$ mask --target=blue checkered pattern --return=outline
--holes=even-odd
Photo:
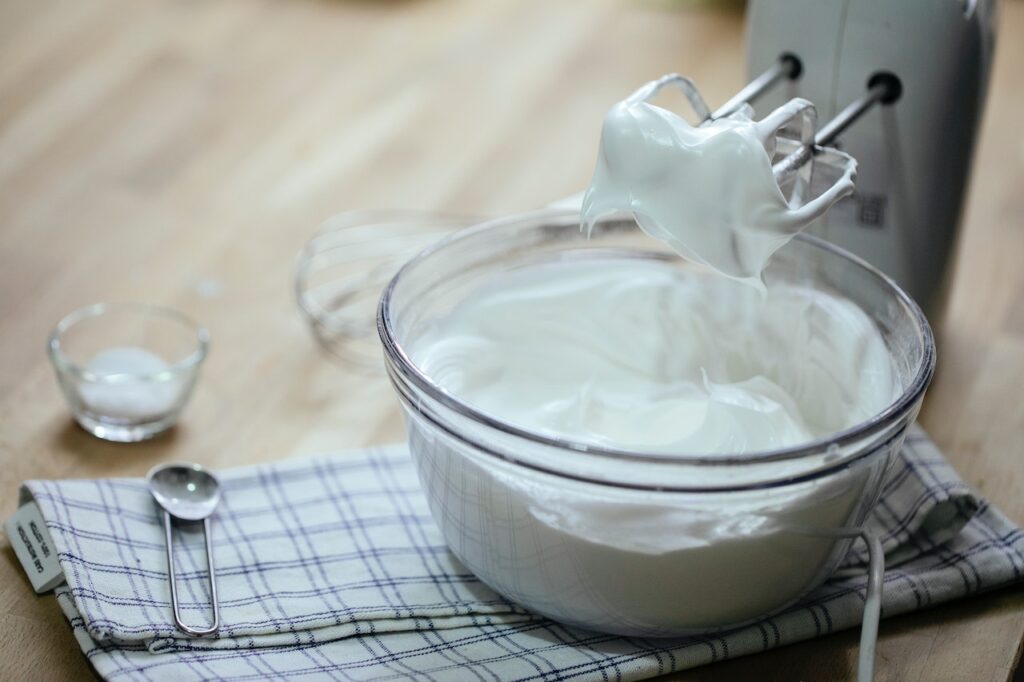
[[[406,679],[447,680],[625,680],[640,679],[760,651],[859,625],[865,592],[864,557],[854,548],[840,572],[799,604],[774,617],[731,633],[671,640],[627,638],[576,630],[533,615],[489,590],[450,555],[429,514],[413,465],[403,445],[223,472],[224,498],[213,523],[223,624],[219,639],[188,639],[172,628],[161,522],[142,480],[28,482],[22,494],[34,496],[46,520],[68,581],[56,594],[82,649],[100,675],[109,680],[275,679],[328,680]],[[921,431],[912,431],[869,524],[883,538],[887,556],[884,615],[891,616],[1020,581],[1024,570],[1024,533],[966,486]],[[177,533],[181,594],[186,621],[203,624],[208,601],[201,535],[188,528]]]

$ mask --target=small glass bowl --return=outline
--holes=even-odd
[[[98,303],[75,310],[59,322],[49,337],[48,350],[60,386],[76,420],[86,431],[99,438],[117,442],[134,442],[151,438],[165,431],[174,424],[190,396],[209,345],[209,332],[185,316],[171,309],[140,303]]]

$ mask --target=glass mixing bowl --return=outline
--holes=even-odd
[[[887,277],[863,261],[821,240],[801,234],[774,256],[765,274],[767,281],[798,283],[834,292],[857,303],[876,324],[887,346],[898,386],[898,396],[885,410],[864,422],[820,440],[780,450],[731,455],[670,454],[610,449],[530,431],[481,411],[440,387],[411,361],[408,350],[422,332],[497,271],[566,259],[651,259],[680,268],[696,267],[641,233],[630,218],[599,222],[590,239],[581,234],[576,213],[541,213],[493,221],[457,233],[410,260],[384,290],[377,314],[385,364],[406,416],[409,444],[433,515],[453,553],[494,590],[536,612],[565,623],[622,635],[669,636],[707,632],[744,624],[785,608],[821,583],[834,571],[851,544],[850,532],[859,527],[879,497],[885,473],[918,411],[935,364],[933,336],[919,307]]]

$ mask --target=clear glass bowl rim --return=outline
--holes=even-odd
[[[49,357],[58,369],[69,373],[83,381],[114,384],[130,382],[164,382],[175,378],[197,366],[205,359],[209,348],[210,336],[208,330],[177,310],[165,306],[136,302],[99,302],[76,309],[60,320],[49,335],[47,345]],[[86,319],[98,317],[108,313],[121,311],[155,314],[172,320],[188,328],[195,334],[196,346],[194,350],[165,369],[149,373],[134,373],[98,374],[71,360],[61,349],[61,336],[74,325]]]
[[[547,220],[555,221],[578,215],[576,211],[544,210],[491,220],[453,233],[408,260],[391,279],[381,295],[377,313],[377,326],[389,370],[395,371],[432,399],[463,416],[509,435],[546,446],[620,460],[712,466],[756,464],[820,455],[831,447],[839,447],[865,439],[882,431],[902,419],[922,397],[935,370],[936,352],[932,330],[921,308],[889,277],[863,259],[820,238],[804,233],[796,234],[796,239],[850,261],[879,281],[908,309],[922,338],[923,345],[921,362],[907,388],[886,408],[872,417],[837,433],[792,447],[753,452],[708,455],[679,454],[610,448],[548,435],[514,425],[473,407],[437,385],[415,365],[395,337],[389,308],[395,288],[407,272],[454,242],[472,237],[481,232],[517,223]]]

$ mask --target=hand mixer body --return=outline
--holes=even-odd
[[[903,88],[898,102],[874,108],[841,135],[836,146],[851,154],[859,163],[857,190],[812,226],[811,231],[858,254],[890,275],[931,314],[938,302],[941,282],[960,220],[976,134],[982,112],[994,40],[995,0],[750,0],[747,28],[748,69],[751,76],[761,73],[785,53],[795,55],[803,65],[801,75],[757,100],[759,114],[799,95],[816,104],[820,120],[830,119],[847,103],[863,95],[871,76],[878,73],[895,73]],[[817,177],[813,184],[832,182],[828,177]]]

